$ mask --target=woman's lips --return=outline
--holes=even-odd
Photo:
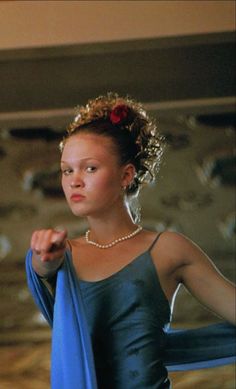
[[[85,196],[84,196],[80,194],[73,194],[72,196],[71,194],[70,200],[74,202],[79,202],[83,200],[84,198],[85,200]]]

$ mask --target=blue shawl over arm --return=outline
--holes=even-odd
[[[73,266],[70,252],[66,251],[65,260],[57,275],[55,299],[50,293],[40,278],[34,271],[32,267],[32,252],[28,251],[26,258],[26,269],[28,285],[30,290],[37,305],[52,329],[51,374],[51,383],[52,389],[93,389],[97,388],[95,371],[91,341],[86,320],[84,307],[77,277]],[[227,323],[221,323],[201,328],[186,330],[167,330],[167,345],[164,357],[164,362],[169,371],[189,370],[212,367],[233,363],[236,359],[236,336],[235,327]]]

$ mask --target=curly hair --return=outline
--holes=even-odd
[[[115,93],[109,92],[108,94],[88,101],[87,105],[78,107],[74,121],[69,125],[66,136],[60,144],[61,152],[68,138],[82,131],[110,137],[114,142],[121,164],[131,163],[134,165],[136,172],[133,182],[125,189],[127,196],[137,195],[142,186],[155,180],[160,164],[164,143],[163,137],[158,133],[155,121],[151,120],[141,104],[133,100],[129,97],[121,97]]]

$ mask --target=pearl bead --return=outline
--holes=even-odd
[[[95,242],[89,239],[90,230],[88,230],[85,234],[85,239],[87,243],[95,246],[102,249],[106,249],[112,247],[118,243],[131,238],[135,236],[137,234],[142,230],[142,226],[139,225],[136,230],[135,230],[131,233],[122,237],[118,238],[111,242],[107,244],[102,245]]]

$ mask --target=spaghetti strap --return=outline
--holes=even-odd
[[[148,250],[150,252],[155,244],[158,240],[160,236],[164,231],[163,231],[159,233],[155,238]]]
[[[67,239],[66,241],[67,247],[72,254],[72,245],[70,241],[70,240]]]

